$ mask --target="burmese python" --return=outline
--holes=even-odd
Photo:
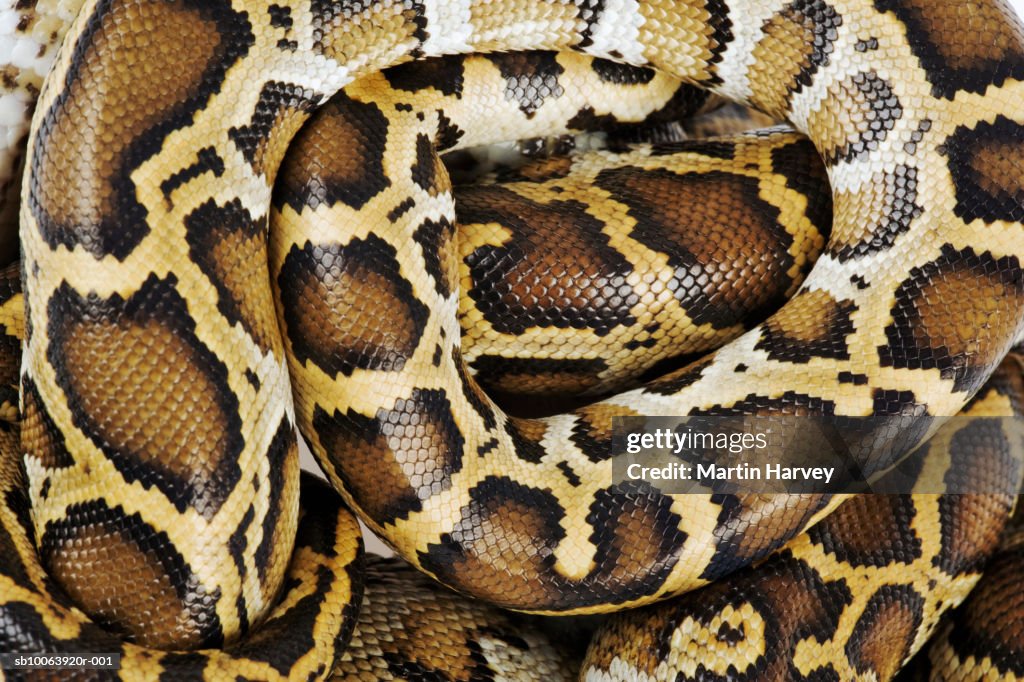
[[[793,498],[789,504],[746,499],[724,519],[722,501],[607,488],[607,428],[611,413],[677,414],[719,408],[852,414],[954,414],[980,388],[1020,331],[1024,292],[1019,263],[1022,219],[1014,151],[1020,146],[1021,28],[998,3],[970,3],[971,31],[950,30],[961,3],[877,3],[656,3],[352,3],[272,4],[98,2],[87,4],[42,93],[29,155],[21,235],[30,333],[22,389],[32,520],[45,560],[74,595],[74,561],[65,550],[99,525],[115,545],[162,532],[177,556],[172,574],[190,588],[162,605],[180,625],[154,634],[159,645],[228,642],[270,604],[283,579],[299,507],[284,348],[288,348],[297,419],[343,493],[405,556],[450,585],[508,606],[544,612],[586,611],[638,604],[713,580],[770,552],[839,502]],[[454,51],[575,47],[596,54],[654,66],[789,119],[816,143],[835,189],[836,217],[826,252],[795,298],[775,316],[708,359],[602,403],[544,421],[508,418],[477,390],[460,363],[451,201],[432,146],[452,139],[449,111],[416,117],[352,104],[347,153],[363,162],[274,205],[284,218],[270,254],[271,293],[261,227],[285,144],[313,108],[345,82],[403,59]],[[647,198],[674,185],[643,185],[614,175],[601,187],[627,207],[626,219],[641,220]],[[343,216],[300,232],[287,212],[310,214],[321,204]],[[297,306],[280,305],[283,342],[270,307],[273,298],[303,305],[300,323],[288,319]],[[390,316],[373,315],[366,290],[389,298]],[[159,74],[132,67],[172,58],[182,67]],[[379,149],[386,133],[411,144]],[[144,621],[138,614],[119,614],[128,630]],[[458,139],[485,141],[494,128]]]

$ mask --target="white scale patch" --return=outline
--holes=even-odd
[[[640,30],[644,22],[637,0],[608,0],[605,4],[597,23],[592,25],[590,36],[592,43],[583,51],[598,57],[610,57],[637,65],[647,64],[644,54],[644,47],[639,40]]]
[[[424,9],[427,20],[427,28],[428,36],[422,47],[423,53],[432,56],[470,52],[470,41],[473,31],[471,20],[471,0],[435,0],[425,2]]]

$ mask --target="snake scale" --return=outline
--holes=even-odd
[[[547,614],[619,610],[713,584],[676,601],[616,617],[597,635],[584,674],[593,679],[888,679],[921,644],[940,613],[962,599],[1010,512],[1011,500],[906,496],[876,508],[858,498],[665,495],[650,488],[609,485],[611,416],[728,413],[951,416],[965,407],[1014,413],[1012,375],[983,388],[1024,328],[1024,238],[1020,154],[1024,139],[1024,29],[1000,0],[560,1],[97,0],[84,3],[42,87],[28,147],[20,224],[24,299],[11,292],[7,332],[24,337],[19,426],[4,431],[0,629],[7,650],[122,651],[122,678],[302,678],[328,675],[353,627],[358,549],[354,520],[323,486],[300,482],[294,426],[301,429],[335,487],[363,520],[409,561],[446,585],[501,606]],[[830,236],[811,272],[779,311],[699,361],[570,412],[543,418],[510,416],[479,389],[462,357],[459,284],[471,296],[455,237],[455,205],[438,151],[574,128],[573,113],[599,118],[606,101],[594,87],[562,92],[552,71],[512,74],[511,95],[475,104],[458,91],[466,73],[451,67],[432,88],[441,107],[370,101],[362,91],[389,66],[444,54],[520,50],[571,50],[659,71],[791,122],[820,153],[834,194]],[[501,290],[543,332],[602,337],[642,316],[637,304],[695,287],[707,265],[694,246],[673,244],[671,226],[693,212],[658,200],[687,192],[676,173],[644,167],[661,146],[562,186],[563,200],[533,200],[536,213],[604,220],[590,191],[616,203],[624,229],[567,249],[606,300],[594,305],[550,271],[539,290]],[[769,596],[810,594],[754,656],[733,615],[789,611]],[[753,295],[741,286],[686,321],[731,338],[745,329],[728,302]],[[758,180],[719,168],[702,178],[727,211],[746,207],[735,197]],[[863,545],[864,528],[882,523],[907,533],[919,547],[912,556]],[[309,148],[274,188],[290,140],[318,108],[323,121],[296,140]],[[413,61],[395,91],[421,90],[432,69]],[[762,140],[721,142],[711,155],[734,162]],[[666,281],[644,281],[639,261],[667,262]],[[634,267],[608,271],[612,240]],[[495,330],[512,320],[480,305],[478,314]],[[674,624],[637,635],[652,613]],[[820,228],[806,198],[793,216]]]

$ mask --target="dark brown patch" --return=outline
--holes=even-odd
[[[453,347],[451,353],[451,359],[461,385],[463,394],[469,404],[480,417],[485,428],[489,430],[496,426],[497,420],[493,404],[477,383],[469,376],[467,368],[457,347]],[[445,334],[442,329],[442,340]]]
[[[933,262],[911,270],[907,279],[897,290],[895,306],[891,312],[893,323],[885,329],[889,344],[878,348],[881,365],[888,367],[941,370],[942,378],[953,381],[954,390],[971,394],[976,391],[1002,358],[1020,327],[1024,313],[1024,274],[1016,257],[1008,256],[997,259],[987,252],[978,254],[969,248],[959,251],[946,244],[940,258]]]
[[[318,407],[314,411],[313,423],[319,439],[331,459],[336,474],[361,508],[382,525],[405,517],[411,512],[421,510],[421,501],[448,489],[453,475],[462,468],[464,438],[453,417],[450,403],[444,391],[415,389],[409,399],[398,399],[391,409],[380,409],[372,419],[355,413],[329,415]]]
[[[432,88],[446,96],[453,96],[461,100],[464,83],[464,68],[465,56],[459,55],[410,62],[387,69],[382,73],[394,89],[414,93],[419,93],[428,88]]]
[[[599,383],[600,373],[607,369],[607,362],[601,358],[585,359],[508,358],[497,355],[483,355],[473,359],[472,366],[477,373],[476,379],[486,389],[514,395],[535,394],[539,392],[552,396],[576,395]]]
[[[873,672],[876,679],[892,679],[903,663],[910,656],[917,632],[922,623],[924,604],[924,598],[910,585],[884,585],[870,598],[846,645],[846,655],[851,665],[863,676]]]
[[[672,395],[694,384],[702,378],[704,370],[713,363],[713,356],[709,355],[705,358],[685,365],[681,368],[675,369],[658,378],[654,379],[644,386],[646,392],[662,395]]]
[[[629,641],[639,643],[626,652],[614,651],[607,647],[591,647],[591,651],[605,649],[608,657],[587,661],[608,670],[613,657],[629,656],[625,661],[656,677],[660,662],[674,657],[677,668],[692,663],[698,672],[690,677],[678,670],[673,682],[708,682],[732,678],[748,680],[789,680],[794,678],[792,659],[800,642],[809,638],[824,642],[834,637],[843,610],[853,599],[843,579],[828,580],[805,562],[794,558],[787,549],[770,558],[755,570],[743,570],[709,586],[656,606],[632,611],[614,618],[598,633],[597,637],[617,631]],[[680,632],[693,634],[693,630],[682,625],[692,620],[700,628],[713,631],[715,640],[707,643],[719,651],[728,650],[731,642],[747,638],[745,621],[742,631],[721,627],[723,615],[750,608],[763,624],[763,656],[736,660],[727,678],[707,669],[703,642],[687,641],[684,633],[682,647],[678,639]],[[821,682],[839,678],[813,675],[807,679]],[[762,629],[755,628],[751,638],[761,639]]]
[[[48,574],[58,582],[77,605],[108,630],[125,635],[138,644],[148,647],[218,647],[223,637],[215,607],[220,591],[205,588],[163,531],[157,531],[138,514],[127,515],[121,507],[110,508],[100,500],[70,505],[61,521],[47,523],[40,541],[40,555]],[[103,580],[86,579],[83,575],[108,577]]]
[[[315,245],[307,242],[302,249],[294,245],[286,258],[277,279],[287,334],[298,362],[311,361],[331,376],[350,375],[357,369],[399,372],[418,347],[429,312],[426,306],[414,296],[411,284],[401,275],[394,247],[372,234],[364,240],[355,239],[345,246],[334,244]],[[388,315],[380,315],[382,310],[390,311]]]
[[[841,359],[850,359],[846,340],[855,330],[851,317],[857,309],[852,301],[837,301],[825,291],[816,290],[800,293],[767,321],[762,326],[760,339],[754,348],[766,351],[771,359],[783,362],[806,364],[814,357]]]
[[[438,152],[454,148],[466,132],[453,123],[441,110],[438,110],[438,123],[437,132],[435,140],[436,148]]]
[[[1011,9],[1001,0],[875,0],[875,6],[881,11],[892,11],[906,28],[909,45],[927,73],[934,96],[953,99],[959,90],[981,94],[991,85],[1002,86],[1007,79],[1024,79],[1024,28]]]
[[[262,264],[267,261],[266,219],[254,220],[238,199],[221,206],[211,200],[201,205],[184,219],[190,256],[216,288],[218,296],[218,309],[231,325],[240,324],[265,351],[278,350],[278,322],[273,313],[273,301],[269,290],[265,285],[266,271]]]
[[[65,392],[75,426],[82,430],[130,482],[138,481],[147,487],[157,487],[182,513],[189,505],[208,520],[220,509],[240,477],[238,461],[243,445],[238,399],[229,387],[227,366],[195,336],[195,324],[182,297],[178,293],[173,275],[162,281],[152,274],[132,296],[103,299],[92,293],[83,297],[66,284],[59,287],[48,304],[49,338],[47,357],[55,371],[57,384]],[[162,391],[153,391],[153,386],[167,387]]]
[[[726,495],[714,495],[714,501],[721,505],[714,532],[715,538],[715,553],[700,577],[705,580],[712,581],[718,580],[763,558],[783,545],[805,527],[809,520],[829,502],[831,496],[823,495],[779,496],[776,501],[764,495]],[[772,528],[772,533],[757,533],[754,528]]]
[[[553,201],[542,205],[498,186],[463,188],[460,193],[460,224],[498,222],[513,234],[502,246],[481,246],[464,258],[473,284],[467,293],[495,330],[502,333],[520,334],[532,327],[592,329],[599,335],[607,334],[614,327],[634,323],[631,309],[640,300],[625,280],[633,266],[609,244],[609,237],[602,232],[602,223],[588,214],[584,205],[576,201]]]
[[[1024,126],[999,115],[994,122],[980,122],[972,129],[961,126],[944,142],[943,149],[948,159],[956,190],[957,203],[954,210],[956,214],[968,222],[979,219],[989,224],[999,221],[1024,222],[1024,146]]]
[[[35,142],[28,202],[42,237],[49,246],[82,247],[99,258],[109,254],[123,261],[149,232],[146,209],[137,201],[132,172],[159,151],[169,133],[191,123],[193,115],[219,90],[227,70],[246,53],[254,40],[246,15],[234,12],[226,0],[179,0],[155,3],[140,3],[129,0],[105,0],[99,3],[76,43],[69,47],[71,64],[59,96],[42,117]],[[137,64],[175,64],[157,78]],[[150,25],[162,27],[160,31],[126,30]],[[83,121],[89,121],[89,135],[82,135]]]
[[[860,495],[847,500],[839,510],[811,529],[809,535],[812,542],[822,547],[825,552],[835,556],[837,560],[859,567],[869,566],[882,567],[894,562],[909,564],[922,556],[921,540],[911,526],[917,511],[910,496],[892,495]]]
[[[446,191],[449,187],[446,174],[434,148],[431,138],[421,133],[416,136],[416,160],[409,170],[414,183],[431,195],[435,196]]]
[[[630,236],[653,250],[665,254],[675,271],[668,286],[697,325],[709,324],[718,329],[726,329],[749,319],[753,313],[774,309],[782,300],[793,282],[788,274],[794,260],[788,251],[792,238],[778,222],[779,210],[759,198],[758,180],[717,171],[677,174],[665,170],[639,172],[633,167],[602,170],[594,183],[610,193],[614,199],[627,205],[629,215],[637,220]],[[723,270],[735,273],[735,277],[721,278]],[[674,197],[672,202],[663,201],[663,197]],[[710,205],[707,196],[717,197]]]
[[[424,265],[434,281],[437,293],[446,298],[451,295],[458,280],[458,259],[455,243],[455,226],[450,223],[447,218],[443,217],[438,220],[426,219],[413,234],[413,239],[422,247]]]
[[[261,540],[255,549],[255,562],[262,584],[266,587],[277,585],[287,566],[291,554],[286,549],[290,548],[292,540],[290,533],[297,514],[299,501],[299,462],[298,445],[293,426],[286,417],[280,423],[266,455],[268,461],[269,477],[268,509],[262,520],[263,531]]]
[[[587,585],[593,594],[600,595],[611,604],[623,604],[655,593],[675,567],[688,537],[679,527],[681,519],[672,509],[672,496],[662,494],[645,483],[627,482],[596,491],[586,521],[594,529],[588,540],[596,546],[595,560],[597,564],[588,576]]]
[[[622,85],[629,85],[646,84],[652,81],[656,73],[654,69],[634,66],[599,58],[592,61],[591,68],[597,75],[599,79],[605,82]]]
[[[946,490],[956,493],[976,493],[943,495],[939,500],[942,544],[940,554],[934,558],[934,564],[951,576],[980,571],[999,543],[1002,521],[1010,514],[1020,478],[1020,462],[1004,431],[1008,420],[996,418],[965,417],[960,429],[951,438],[949,449],[950,465],[945,477]]]
[[[995,670],[1012,679],[1024,679],[1024,619],[1008,615],[1024,613],[1024,591],[1020,587],[1020,579],[1024,572],[1024,536],[1018,528],[1016,534],[1017,542],[999,553],[985,569],[984,578],[970,594],[961,608],[954,611],[948,632],[947,640],[961,660],[969,660],[972,656],[978,661],[988,662]],[[998,618],[997,614],[1008,614]]]
[[[546,432],[546,426],[544,421],[509,417],[505,424],[505,430],[512,442],[514,455],[521,460],[533,463],[539,463],[546,454],[541,442]]]
[[[388,120],[376,104],[359,102],[342,93],[336,95],[318,111],[312,122],[297,135],[284,162],[275,194],[275,205],[282,208],[286,203],[299,213],[307,206],[314,210],[323,205],[332,206],[340,202],[357,210],[392,184],[383,170],[382,152],[388,129]]]
[[[565,512],[551,492],[525,486],[510,479],[489,477],[470,490],[470,503],[460,510],[459,519],[450,532],[442,535],[439,543],[429,545],[427,551],[419,554],[421,565],[445,584],[498,604],[512,604],[540,607],[557,600],[558,596],[550,582],[555,560],[553,552],[566,533],[559,523]]]

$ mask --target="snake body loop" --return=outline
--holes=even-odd
[[[965,407],[1024,331],[1024,172],[1024,28],[1000,0],[771,0],[597,1],[449,0],[88,0],[75,21],[40,94],[29,143],[21,210],[25,352],[20,382],[22,470],[10,430],[3,457],[2,543],[15,549],[0,573],[0,632],[18,647],[107,646],[110,641],[74,605],[127,639],[133,676],[163,670],[211,677],[327,675],[352,615],[329,608],[326,593],[357,595],[343,567],[356,559],[340,506],[317,541],[304,540],[295,428],[298,424],[337,489],[407,560],[451,587],[507,607],[544,613],[584,613],[638,606],[704,585],[765,557],[837,508],[840,498],[667,495],[645,486],[610,485],[610,426],[613,415],[776,414],[949,417]],[[413,60],[395,91],[417,91],[431,76],[419,60],[446,54],[565,49],[655,70],[789,121],[817,148],[833,190],[832,229],[822,257],[780,311],[705,359],[599,402],[542,420],[510,417],[479,389],[462,356],[459,257],[451,186],[436,153],[522,131],[569,128],[556,69],[513,74],[502,99],[463,101],[458,67],[434,80],[436,108],[417,111],[399,96],[384,106],[363,96],[383,69]],[[654,172],[632,157],[594,173],[590,189],[616,205],[617,249],[630,257],[643,245],[669,274],[659,287],[598,266],[615,255],[588,242],[566,247],[614,303],[601,307],[575,298],[532,326],[570,318],[594,336],[611,334],[663,290],[690,289],[713,269],[696,246],[675,243],[670,229],[694,214],[661,199],[682,193],[678,172]],[[315,110],[351,83],[328,107],[341,115],[303,133],[332,163],[273,187],[290,141]],[[702,174],[720,205],[738,210],[763,194],[757,182],[717,170]],[[607,220],[572,188],[537,209],[559,219]],[[723,293],[696,323],[719,333],[732,321]],[[303,637],[283,659],[271,656],[273,632]],[[801,175],[776,176],[792,198],[807,190]],[[713,153],[743,159],[743,142],[724,142]],[[510,293],[523,310],[551,292]],[[786,144],[763,164],[785,169]],[[200,649],[196,654],[156,653],[148,647]],[[807,196],[789,217],[812,213]]]

